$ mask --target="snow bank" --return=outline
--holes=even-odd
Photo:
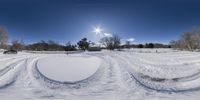
[[[101,63],[101,61],[99,58],[95,57],[91,57],[85,56],[87,57],[77,56],[52,56],[54,57],[49,57],[39,60],[37,65],[39,72],[49,79],[61,82],[67,82],[71,83],[83,80],[88,78],[94,74],[98,69]]]

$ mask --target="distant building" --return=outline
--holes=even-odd
[[[94,43],[90,43],[88,50],[89,51],[101,51],[101,49],[100,45]]]

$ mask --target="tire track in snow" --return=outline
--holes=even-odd
[[[91,79],[87,80],[85,80],[81,82],[74,84],[62,84],[55,82],[49,81],[48,79],[44,79],[44,77],[41,77],[38,73],[35,68],[36,67],[35,65],[37,61],[41,59],[41,57],[37,57],[28,61],[27,69],[25,73],[23,73],[22,77],[19,82],[18,85],[21,84],[25,84],[25,88],[31,88],[35,96],[39,96],[39,98],[47,97],[51,96],[49,97],[59,96],[65,94],[64,97],[66,94],[70,94],[70,96],[75,95],[96,95],[100,93],[98,88],[97,90],[96,86],[101,82],[102,82],[100,78],[102,77],[102,72],[104,72],[104,64],[99,67],[100,68],[96,74],[93,75]],[[59,91],[61,92],[58,92]]]
[[[134,84],[136,83],[132,81],[131,76],[125,68],[123,63],[112,54],[114,53],[107,51],[109,52],[103,52],[96,54],[91,54],[97,56],[97,57],[101,57],[105,61],[107,65],[105,66],[106,68],[104,75],[105,73],[105,77],[104,84],[103,83],[101,87],[102,87],[101,92],[103,93],[114,94],[121,95],[121,97],[125,97],[122,99],[127,99],[130,95],[130,97],[134,94],[139,92],[140,91],[144,91],[139,88],[137,88],[137,84]]]
[[[159,80],[159,78],[154,78],[150,76],[146,77],[140,73],[137,73],[139,72],[132,70],[134,69],[129,66],[132,66],[131,64],[129,65],[128,64],[126,65],[130,67],[130,68],[127,69],[132,77],[134,81],[135,81],[143,87],[147,89],[149,89],[161,92],[187,92],[200,90],[200,85],[194,84],[194,82],[198,83],[200,82],[199,73],[194,73],[193,75],[184,77],[181,77],[177,79],[174,79],[175,81],[165,79],[163,80]],[[120,60],[125,60],[123,61],[129,63],[129,60],[126,58],[121,58],[124,56],[117,54],[119,55],[118,57],[123,59]],[[193,84],[196,86],[187,86],[189,83],[190,82],[191,82],[194,81]],[[192,79],[196,79],[197,80],[192,80]],[[185,87],[184,85],[185,83],[186,85]],[[156,82],[153,82],[154,81]],[[180,86],[181,85],[183,86]]]
[[[117,58],[119,63],[120,62],[126,69],[129,74],[130,76],[131,74],[131,77],[133,80],[134,81],[140,86],[141,86],[147,89],[159,91],[160,93],[160,91],[165,92],[171,92],[173,91],[158,89],[154,88],[150,86],[149,86],[142,81],[139,79],[141,79],[139,75],[141,74],[136,71],[132,71],[134,70],[129,66],[133,66],[129,63],[128,59],[129,60],[127,57],[123,57],[120,53],[117,54],[113,54],[113,56],[116,60]]]
[[[18,76],[20,72],[22,67],[24,67],[23,64],[24,64],[26,60],[24,59],[23,59],[19,60],[19,61],[14,63],[7,67],[8,68],[4,70],[7,70],[1,74],[0,79],[1,83],[0,84],[0,89],[5,88],[9,86],[15,82],[17,77],[18,77]]]
[[[134,92],[136,88],[130,88],[130,85],[126,83],[132,82],[130,77],[131,77],[124,69],[123,71],[119,68],[122,66],[118,66],[118,62],[110,56],[106,56],[104,54],[100,53],[101,54],[91,54],[92,55],[90,56],[95,56],[101,58],[103,61],[102,65],[98,68],[100,68],[97,73],[94,74],[91,79],[89,79],[73,84],[68,84],[56,82],[43,77],[43,76],[40,75],[36,69],[37,66],[36,65],[38,60],[40,60],[41,59],[37,59],[31,63],[28,64],[32,65],[27,68],[31,68],[34,80],[32,80],[33,84],[38,84],[36,88],[35,86],[35,91],[41,91],[39,92],[43,94],[38,94],[36,95],[41,95],[41,97],[44,97],[49,96],[50,93],[52,97],[58,96],[64,94],[68,94],[69,96],[73,95],[78,96],[103,96],[107,95],[107,96],[115,94],[120,95],[122,95],[121,97],[123,97],[123,95],[130,95],[134,94]],[[47,95],[46,93],[47,89],[49,91]],[[86,54],[86,55],[90,55],[90,54]],[[122,78],[126,77],[125,78],[125,79]],[[133,86],[131,86],[131,87],[135,87]]]
[[[54,82],[50,81],[39,75],[36,69],[37,61],[43,57],[46,57],[44,56],[36,55],[34,59],[34,57],[28,57],[29,59],[26,66],[24,67],[27,68],[22,70],[22,75],[20,72],[20,78],[18,75],[18,77],[14,79],[13,83],[7,84],[7,86],[9,86],[14,83],[16,87],[13,88],[17,90],[20,86],[20,88],[23,87],[24,91],[32,93],[34,97],[38,97],[39,99],[44,98],[53,98],[59,96],[63,96],[63,98],[69,96],[96,96],[100,97],[102,96],[113,95],[113,94],[121,97],[125,97],[121,100],[125,100],[129,97],[126,96],[134,96],[134,93],[136,93],[139,91],[143,91],[138,93],[140,94],[150,90],[161,92],[182,92],[195,91],[199,90],[198,86],[197,88],[189,87],[189,89],[183,90],[179,90],[183,88],[170,88],[164,83],[168,84],[168,83],[173,85],[173,84],[177,85],[180,83],[174,82],[176,83],[169,81],[171,80],[167,80],[163,82],[155,81],[157,82],[151,81],[158,79],[149,75],[149,80],[148,78],[144,78],[139,72],[138,74],[138,70],[133,70],[132,67],[134,67],[130,60],[132,60],[131,58],[127,57],[128,53],[114,52],[102,52],[98,53],[88,53],[88,55],[90,55],[98,57],[102,59],[103,59],[104,63],[100,66],[101,70],[100,68],[96,74],[90,79],[74,84],[61,84],[58,82]],[[184,77],[179,78],[181,79],[173,79],[181,83],[184,81],[186,82],[190,82],[195,79],[199,79],[199,73],[197,73],[190,76]],[[24,89],[31,89],[31,91],[27,91]],[[134,54],[129,55],[134,57]]]
[[[8,64],[4,67],[4,68],[0,70],[0,76],[1,76],[8,72],[12,67],[13,66],[14,66],[20,62],[21,61],[27,58],[22,57],[19,57],[17,60],[17,58],[10,61],[6,63]]]
[[[35,61],[32,66],[33,76],[39,81],[46,86],[48,86],[50,88],[62,88],[64,87],[71,88],[69,87],[73,88],[72,87],[76,88],[85,87],[86,85],[91,83],[91,81],[95,81],[97,78],[97,77],[101,71],[102,69],[102,63],[100,66],[94,74],[87,78],[79,81],[73,82],[62,82],[50,79],[41,73],[38,68],[38,62],[40,59],[44,59],[42,58],[40,58],[36,60]]]

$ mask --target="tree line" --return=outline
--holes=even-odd
[[[0,27],[0,48],[5,49],[11,49],[20,51],[22,50],[26,50],[43,51],[72,51],[81,50],[85,51],[86,50],[97,51],[103,49],[107,49],[111,50],[127,48],[167,48],[171,47],[170,45],[166,45],[158,43],[154,43],[138,44],[133,44],[129,41],[125,41],[127,42],[124,44],[121,43],[121,37],[116,34],[112,34],[112,36],[106,37],[101,38],[99,42],[101,43],[101,45],[97,45],[93,42],[89,41],[87,38],[83,38],[80,40],[75,44],[68,42],[64,45],[62,45],[55,41],[50,40],[46,41],[42,40],[38,42],[30,44],[25,44],[23,40],[14,40],[10,43],[12,44],[8,44],[8,34],[7,30],[3,27]],[[174,44],[173,46],[175,46]]]
[[[129,48],[127,49],[132,48],[171,48],[171,46],[167,44],[155,43],[146,43],[144,44],[125,44],[120,47],[123,48]]]
[[[198,50],[200,49],[200,30],[199,28],[195,28],[190,31],[182,33],[182,35],[176,40],[174,40],[170,41],[170,44],[172,48],[182,50],[187,50],[191,51]]]

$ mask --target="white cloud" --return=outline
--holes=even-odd
[[[110,33],[103,33],[104,36],[108,37],[112,37],[113,35]]]
[[[133,38],[129,38],[125,40],[132,42],[136,40]]]
[[[123,38],[125,39],[121,39],[121,44],[126,44],[126,41],[128,41],[132,44],[135,44],[136,43],[135,38]]]

